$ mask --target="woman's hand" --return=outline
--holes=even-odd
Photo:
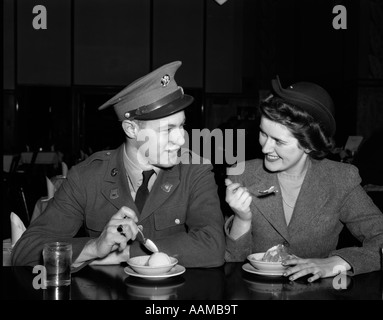
[[[252,214],[250,209],[250,205],[252,201],[252,197],[245,187],[243,187],[238,183],[234,183],[229,179],[225,179],[226,191],[226,197],[225,199],[238,218],[244,221],[251,221]]]
[[[249,231],[251,227],[252,215],[250,208],[252,198],[247,189],[243,187],[238,183],[234,183],[229,179],[225,179],[225,183],[227,187],[226,192],[226,201],[234,212],[235,214],[230,231],[229,230],[230,235],[233,239],[237,239],[241,236]]]
[[[312,282],[320,278],[332,277],[337,275],[342,271],[347,271],[351,269],[351,266],[344,260],[338,256],[331,256],[333,257],[318,259],[308,259],[294,258],[285,260],[282,264],[285,266],[291,266],[285,271],[284,276],[289,277],[289,280],[295,280],[303,276],[310,274],[314,275],[307,280],[310,282]]]

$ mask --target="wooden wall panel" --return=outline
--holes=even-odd
[[[160,1],[153,1],[153,68],[155,68],[172,61],[181,60],[183,64],[176,75],[177,83],[184,87],[203,88],[203,52],[204,30],[203,26],[204,22],[204,0],[184,0],[180,1],[168,0],[162,0]]]
[[[228,1],[224,4],[220,6],[214,1],[207,1],[206,16],[207,14],[206,31],[206,71],[205,75],[206,83],[206,92],[219,93],[238,93],[242,92],[242,75],[243,35],[242,31],[243,23],[243,1]]]
[[[3,48],[3,89],[15,89],[15,44],[14,11],[14,1],[10,0],[4,0],[3,5],[3,16],[4,20],[3,29],[3,39],[4,43]]]
[[[13,92],[4,92],[2,97],[3,111],[2,109],[3,127],[2,133],[3,137],[2,139],[3,145],[3,154],[11,154],[17,151],[17,140],[16,135],[17,129],[17,119],[16,100]]]
[[[70,85],[71,65],[71,0],[52,1],[46,0],[22,0],[17,2],[17,84],[46,85]],[[47,29],[35,29],[32,24],[33,19],[37,16],[33,12],[33,8],[38,5],[45,6],[47,14]]]
[[[124,86],[149,71],[150,41],[150,0],[82,0],[74,2],[74,85],[119,85]]]

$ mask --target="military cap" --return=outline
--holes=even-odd
[[[275,95],[281,98],[287,102],[297,106],[304,110],[322,125],[323,130],[325,131],[327,135],[332,136],[335,134],[336,126],[335,117],[335,110],[333,100],[327,91],[317,84],[309,82],[297,82],[284,89],[281,84],[278,76],[275,77],[277,78],[272,80],[272,87]]]
[[[99,111],[112,105],[120,121],[127,119],[148,120],[152,120],[166,117],[182,110],[191,104],[194,99],[192,96],[184,94],[183,88],[177,85],[174,77],[177,70],[181,65],[182,61],[174,61],[156,69],[148,74],[136,80],[123,89],[123,90],[99,107]]]

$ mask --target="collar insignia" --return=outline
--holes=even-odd
[[[119,196],[118,189],[112,189],[110,192],[110,199],[117,199]]]
[[[162,190],[166,192],[170,192],[172,187],[173,187],[173,185],[168,183],[166,183],[162,185],[161,188]]]

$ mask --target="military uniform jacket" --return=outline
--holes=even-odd
[[[143,225],[146,236],[154,241],[160,250],[178,259],[180,264],[186,267],[215,267],[224,264],[225,240],[223,226],[224,222],[217,193],[217,189],[211,164],[188,164],[180,163],[170,169],[161,170],[152,188],[141,214],[137,213],[139,224]],[[73,262],[77,258],[86,243],[92,238],[98,237],[112,216],[123,206],[127,206],[138,212],[131,195],[123,162],[123,146],[113,151],[97,152],[78,165],[73,166],[69,172],[66,180],[56,192],[46,209],[26,230],[13,249],[12,259],[13,265],[35,265],[40,262],[43,244],[52,241],[66,241],[73,244]],[[149,254],[138,241],[133,241],[130,248],[130,257]],[[74,237],[83,225],[85,229],[86,237]]]
[[[286,244],[292,253],[302,258],[323,258],[335,255],[340,256],[352,266],[351,273],[356,274],[380,269],[381,265],[380,248],[383,244],[383,215],[360,185],[361,180],[356,167],[351,165],[325,159],[320,161],[312,159],[312,164],[305,176],[289,225],[285,222],[281,192],[262,197],[254,197],[251,204],[252,218],[252,226],[250,231],[235,240],[228,235],[233,216],[227,220],[225,227],[227,246],[226,261],[244,261],[249,253],[264,252],[271,247],[278,244]],[[280,189],[276,173],[265,171],[262,160],[258,159],[245,162],[245,170],[242,175],[229,177],[232,181],[240,183],[253,193],[257,194],[259,190],[265,190],[273,186]],[[363,243],[363,247],[355,247],[336,249],[343,224],[347,227],[354,236]]]

